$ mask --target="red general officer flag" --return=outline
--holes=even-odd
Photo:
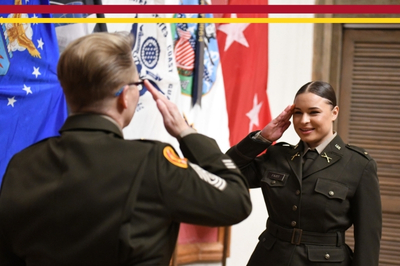
[[[230,23],[218,25],[217,37],[224,80],[230,133],[230,145],[233,146],[246,136],[249,132],[263,128],[271,119],[271,117],[267,94],[268,58],[268,23]],[[266,18],[268,14],[224,14],[224,17],[238,18],[245,17]],[[245,4],[257,5],[266,4],[267,0],[248,0]],[[228,3],[234,5],[244,4],[242,0],[232,0]]]

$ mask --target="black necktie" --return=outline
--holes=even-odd
[[[318,152],[315,150],[308,150],[304,156],[303,173],[308,169],[313,162],[318,156]]]

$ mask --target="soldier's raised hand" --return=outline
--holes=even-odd
[[[279,139],[291,124],[290,119],[293,113],[294,108],[294,104],[288,106],[274,119],[262,129],[261,134],[264,138],[269,140],[269,141],[273,142]]]
[[[154,100],[156,101],[157,107],[163,117],[164,125],[169,134],[174,137],[178,138],[182,132],[191,127],[186,123],[186,122],[175,104],[172,102],[164,95],[160,92],[147,80],[145,80],[144,83],[147,89],[152,95]]]

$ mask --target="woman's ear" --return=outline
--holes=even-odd
[[[340,107],[336,106],[332,109],[332,121],[335,121],[336,120],[339,113],[339,108]]]

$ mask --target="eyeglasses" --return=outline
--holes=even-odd
[[[137,87],[138,91],[141,91],[143,87],[144,83],[144,80],[141,80],[141,81],[129,83],[120,88],[114,95],[117,96],[119,96],[122,92],[124,88],[126,85],[130,86],[135,85]]]

